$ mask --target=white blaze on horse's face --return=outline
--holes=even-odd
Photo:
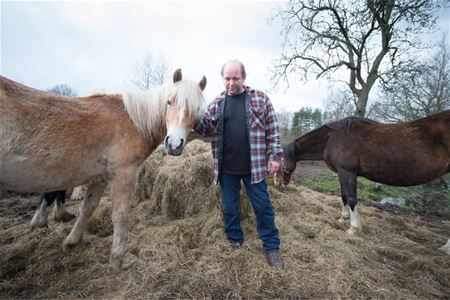
[[[181,154],[185,145],[187,138],[188,133],[190,132],[194,125],[194,120],[190,120],[188,108],[184,105],[177,102],[176,96],[175,96],[167,101],[167,109],[166,118],[167,134],[165,140],[165,147],[168,154],[177,156]]]

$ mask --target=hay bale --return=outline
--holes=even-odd
[[[211,178],[212,170],[212,164],[209,152],[185,158],[181,157],[177,158],[167,159],[164,167],[160,168],[154,183],[150,199],[155,212],[159,212],[164,216],[170,219],[182,218],[196,215],[200,213],[205,213],[212,210],[218,202],[215,191],[216,187],[212,186]]]
[[[219,188],[213,185],[213,163],[212,159],[211,148],[209,144],[200,140],[194,140],[187,144],[183,154],[177,157],[165,155],[164,146],[160,145],[144,163],[140,170],[135,191],[135,197],[138,203],[144,201],[150,201],[150,211],[154,214],[160,214],[164,217],[170,219],[176,219],[189,217],[209,212],[216,208],[220,211],[222,211]],[[251,209],[243,188],[241,191],[241,216],[244,220],[250,213]]]
[[[211,153],[211,148],[209,144],[199,140],[194,140],[187,144],[182,154],[178,157],[167,156],[164,147],[162,144],[156,149],[153,152],[144,162],[139,169],[136,183],[134,196],[138,203],[139,202],[150,199],[155,181],[160,169],[169,161],[173,159],[178,160],[205,153]],[[212,177],[212,172],[211,177],[207,179],[210,181]]]

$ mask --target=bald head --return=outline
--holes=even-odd
[[[244,65],[239,60],[235,59],[231,59],[231,60],[226,61],[222,67],[221,71],[221,75],[223,78],[224,74],[224,69],[227,67],[233,67],[238,66],[240,70],[240,73],[243,79],[247,78],[246,77],[246,73]]]

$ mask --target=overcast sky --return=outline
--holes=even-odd
[[[312,81],[308,84],[292,81],[289,89],[271,90],[271,82],[268,70],[273,60],[280,54],[281,36],[281,23],[268,21],[278,7],[285,2],[226,1],[146,2],[97,2],[89,1],[67,2],[13,2],[1,1],[1,54],[0,69],[2,75],[32,87],[47,90],[58,84],[64,83],[75,89],[80,96],[98,92],[118,92],[130,89],[130,79],[135,66],[147,53],[165,58],[173,69],[182,68],[185,78],[200,80],[203,74],[209,80],[204,94],[209,102],[223,89],[220,73],[221,65],[230,58],[237,58],[245,64],[247,71],[246,84],[268,92],[276,110],[294,111],[306,106],[320,109],[327,95],[327,84]],[[447,10],[445,18],[444,31],[449,29]]]

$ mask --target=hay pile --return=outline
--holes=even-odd
[[[270,190],[282,241],[282,256],[285,260],[286,272],[281,272],[268,268],[263,256],[261,243],[256,234],[255,222],[252,214],[242,222],[247,241],[241,249],[231,250],[224,238],[217,187],[211,185],[212,175],[212,163],[209,144],[193,140],[181,157],[164,156],[162,149],[157,149],[141,169],[130,213],[129,250],[139,258],[138,264],[129,270],[114,274],[109,265],[109,255],[112,239],[109,198],[104,197],[92,220],[82,243],[70,252],[63,253],[60,245],[74,224],[59,224],[49,220],[49,227],[29,234],[29,222],[38,203],[37,197],[20,198],[16,196],[2,199],[0,210],[0,298],[166,298],[170,297],[191,298],[286,298],[290,297],[303,298],[450,298],[450,257],[435,250],[448,240],[450,229],[450,220],[444,216],[421,215],[401,209],[387,209],[366,203],[359,206],[364,228],[360,236],[355,237],[345,234],[348,224],[342,225],[337,222],[341,209],[340,198],[293,186],[281,192],[270,185]],[[70,212],[77,213],[80,203],[68,201]]]

